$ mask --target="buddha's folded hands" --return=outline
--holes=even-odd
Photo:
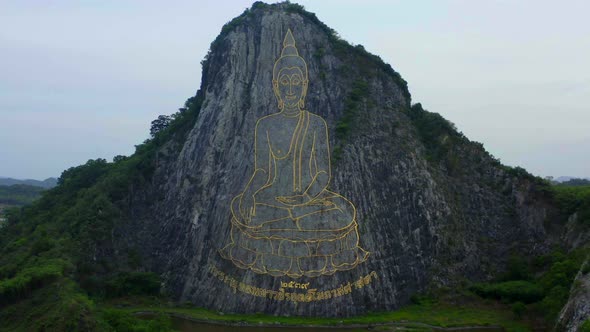
[[[276,200],[281,203],[292,206],[296,206],[305,205],[311,202],[311,198],[309,195],[305,194],[304,194],[299,195],[287,196],[282,196],[276,197]]]

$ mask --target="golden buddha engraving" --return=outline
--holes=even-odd
[[[278,101],[278,112],[260,118],[257,122],[254,137],[255,161],[254,172],[243,191],[231,201],[231,242],[219,251],[223,258],[230,260],[240,268],[249,269],[257,273],[292,277],[330,275],[337,271],[350,270],[366,260],[369,254],[359,246],[358,226],[355,206],[346,198],[328,189],[331,173],[328,127],[323,118],[304,109],[308,85],[308,74],[306,62],[299,56],[292,33],[288,30],[284,39],[282,52],[273,69],[273,89]]]

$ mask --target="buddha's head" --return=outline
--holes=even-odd
[[[275,63],[273,70],[273,89],[278,101],[279,109],[294,109],[296,108],[303,109],[308,85],[308,75],[306,63],[299,55],[295,45],[295,41],[290,29],[286,33],[283,44],[283,49],[280,57]]]

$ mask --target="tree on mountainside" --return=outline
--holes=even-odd
[[[173,119],[171,116],[163,115],[161,115],[156,119],[151,122],[150,133],[151,137],[154,138],[158,132],[159,132],[167,128]]]

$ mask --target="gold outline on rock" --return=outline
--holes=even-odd
[[[280,112],[264,116],[257,120],[254,138],[255,165],[253,174],[248,182],[244,191],[232,199],[230,208],[232,215],[231,224],[230,243],[220,250],[222,257],[232,261],[238,268],[251,270],[257,273],[296,278],[303,276],[313,277],[323,275],[331,275],[338,271],[354,269],[359,263],[365,262],[370,253],[359,247],[358,225],[356,218],[356,208],[352,202],[342,196],[327,189],[332,177],[331,170],[329,136],[327,123],[323,118],[303,109],[308,85],[307,63],[299,56],[291,30],[288,29],[283,44],[283,51],[273,67],[273,90],[277,96]],[[293,158],[293,192],[302,192],[301,196],[309,200],[303,203],[290,205],[282,201],[280,196],[274,200],[284,203],[289,216],[265,221],[257,226],[240,220],[251,220],[256,214],[256,205],[265,205],[280,209],[278,206],[255,202],[255,196],[262,190],[273,185],[277,175],[276,161],[289,157],[294,152]],[[346,226],[335,229],[307,229],[302,227],[299,222],[304,217],[335,210],[343,211],[332,200],[344,200],[352,209],[352,220]],[[283,156],[280,149],[273,149],[268,131],[264,127],[265,120],[277,116],[284,116],[290,118],[299,117],[292,134],[288,150]],[[305,141],[311,121],[323,128],[323,132],[314,131],[310,154],[305,154],[309,159],[308,167],[311,181],[304,191],[301,184]],[[289,83],[289,92],[295,84],[302,84],[301,96],[297,104],[299,109],[295,112],[291,103],[291,113],[279,94],[279,81]],[[242,210],[242,199],[256,178],[260,179],[263,175],[268,179],[252,195],[252,208],[244,213],[249,217],[245,219]],[[291,66],[278,69],[277,67],[285,56],[299,57],[304,67]],[[238,246],[254,260],[250,263],[232,255],[232,249]],[[320,205],[326,208],[313,210],[308,213],[294,216],[294,208]],[[325,146],[323,166],[318,163],[316,147],[316,140]],[[288,218],[293,220],[294,228],[265,228],[267,224],[292,221]],[[259,252],[246,246],[253,241],[267,246],[267,252]],[[302,261],[315,259],[319,269],[302,268]],[[338,254],[346,254],[357,255],[352,263],[338,260]],[[289,246],[308,252],[306,254],[284,254]],[[274,266],[265,260],[282,259],[285,266]],[[334,249],[335,253],[322,254],[321,247]],[[327,175],[324,185],[316,180]],[[294,74],[280,74],[285,70]],[[234,238],[234,234],[238,234],[240,239]],[[320,185],[318,191],[314,184]]]

